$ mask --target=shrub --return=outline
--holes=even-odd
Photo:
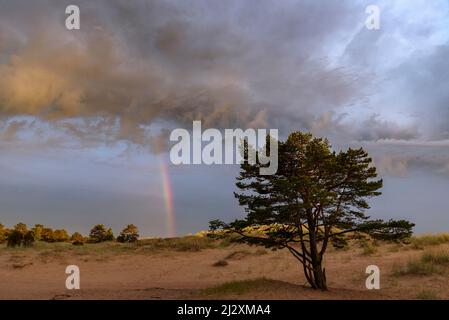
[[[113,228],[109,228],[106,232],[105,242],[106,241],[114,241],[114,235],[112,229]]]
[[[76,233],[73,233],[70,239],[73,245],[83,245],[84,243],[84,237],[78,232],[74,232]]]
[[[17,230],[13,230],[9,233],[8,237],[7,246],[13,248],[22,244],[23,238],[24,235],[19,231]]]
[[[14,230],[18,231],[19,232],[23,235],[24,235],[28,232],[27,225],[23,223],[19,223],[14,226]]]
[[[54,233],[52,229],[50,228],[43,228],[41,231],[40,237],[42,241],[49,242],[54,242],[55,240]]]
[[[35,235],[33,231],[29,231],[24,235],[22,244],[24,247],[28,247],[32,245],[35,241]]]
[[[111,238],[112,231],[111,229],[107,230],[103,224],[98,224],[93,227],[90,232],[89,238],[89,242],[96,243],[102,242],[106,241]],[[112,237],[113,239],[113,234]]]
[[[33,230],[31,231],[33,231],[35,236],[35,240],[42,240],[42,231],[44,228],[45,227],[41,224],[35,224],[35,227],[31,229]]]
[[[62,229],[58,229],[53,232],[53,237],[55,242],[63,242],[69,240],[69,236],[66,230]]]
[[[135,225],[131,224],[130,223],[127,227],[122,230],[120,234],[117,238],[117,241],[122,242],[135,242],[138,240],[139,236],[138,229]]]
[[[26,247],[30,246],[34,243],[35,239],[35,236],[33,231],[28,231],[26,224],[22,223],[18,223],[14,228],[8,235],[8,239],[7,246],[12,248],[17,247],[23,246]]]
[[[0,243],[2,243],[6,241],[7,239],[8,233],[8,229],[5,228],[4,225],[0,224]]]

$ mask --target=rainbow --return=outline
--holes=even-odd
[[[161,155],[160,162],[160,166],[162,183],[164,199],[166,211],[166,219],[167,237],[171,237],[175,236],[175,220],[173,200],[173,193],[169,174],[168,170],[168,166]]]

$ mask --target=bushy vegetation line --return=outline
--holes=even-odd
[[[23,223],[18,223],[13,228],[9,229],[2,224],[0,224],[0,243],[6,242],[8,247],[28,247],[33,245],[37,241],[41,241],[50,243],[59,242],[69,242],[75,245],[82,245],[85,243],[98,243],[108,241],[116,241],[124,243],[129,243],[136,242],[139,238],[139,232],[137,227],[132,224],[127,225],[121,232],[116,239],[111,228],[107,228],[101,224],[95,225],[90,231],[89,236],[83,236],[80,232],[75,232],[70,236],[66,230],[62,229],[58,229],[54,230],[41,224],[36,224],[33,228],[29,229],[27,225]]]
[[[0,244],[7,243],[8,247],[29,247],[39,240],[39,248],[52,248],[56,245],[57,249],[66,248],[65,244],[72,244],[75,246],[82,246],[87,243],[90,244],[105,244],[101,246],[94,246],[99,250],[117,250],[125,252],[133,251],[133,252],[145,254],[164,250],[186,252],[196,252],[206,249],[227,247],[233,243],[230,239],[226,238],[220,240],[216,240],[206,236],[206,233],[201,233],[181,237],[165,238],[154,238],[140,239],[138,228],[132,224],[127,225],[116,238],[111,228],[108,228],[101,224],[93,226],[88,235],[84,236],[79,231],[69,235],[67,231],[62,229],[56,230],[39,224],[29,229],[24,223],[20,223],[9,229],[0,223]],[[133,244],[126,246],[119,246],[118,243]]]

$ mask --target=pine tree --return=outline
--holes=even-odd
[[[401,240],[410,236],[414,225],[407,221],[393,221],[369,220],[364,211],[369,208],[367,199],[381,194],[379,190],[383,183],[381,179],[377,179],[376,169],[368,155],[362,148],[337,152],[333,152],[327,139],[315,138],[309,133],[296,132],[291,134],[285,142],[280,142],[278,146],[278,157],[279,169],[275,175],[259,175],[260,164],[243,163],[236,185],[241,191],[234,194],[240,205],[244,207],[247,214],[246,218],[227,224],[214,220],[211,227],[216,230],[221,227],[229,232],[238,233],[237,241],[278,249],[287,248],[302,265],[305,276],[309,284],[316,289],[327,289],[325,269],[323,265],[323,257],[330,242],[340,243],[348,233],[363,232],[382,239]],[[261,226],[265,226],[263,235],[253,232]],[[241,149],[246,153],[251,146],[246,145]]]

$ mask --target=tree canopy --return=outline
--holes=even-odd
[[[117,239],[118,242],[135,242],[137,241],[139,237],[139,233],[138,229],[135,225],[131,224],[130,224],[125,228],[123,229]]]

